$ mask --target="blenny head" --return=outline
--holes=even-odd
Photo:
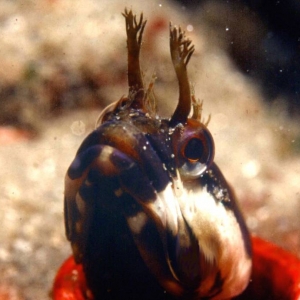
[[[236,203],[234,194],[214,162],[214,141],[206,125],[201,119],[202,103],[197,102],[191,90],[187,72],[187,66],[194,51],[194,47],[181,29],[170,25],[170,49],[172,61],[179,84],[179,102],[170,119],[160,118],[157,113],[155,99],[152,94],[153,82],[145,89],[139,58],[143,32],[146,24],[141,13],[139,20],[131,11],[125,10],[124,15],[126,23],[128,58],[128,79],[129,87],[128,96],[122,98],[106,108],[100,116],[97,127],[85,140],[80,147],[73,162],[67,172],[65,187],[65,216],[67,237],[71,242],[75,259],[84,264],[87,276],[94,293],[102,296],[108,288],[125,290],[132,282],[141,300],[147,293],[147,288],[136,288],[147,270],[154,279],[168,294],[185,299],[226,299],[241,293],[248,283],[251,269],[251,248],[247,228]],[[128,274],[121,284],[117,282],[119,274]],[[125,258],[133,264],[132,269],[124,262]],[[102,292],[97,292],[97,286],[103,285]],[[116,245],[125,249],[116,249]],[[136,261],[136,255],[141,259]],[[115,261],[111,257],[117,257]]]

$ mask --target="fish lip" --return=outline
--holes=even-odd
[[[206,189],[199,187],[200,181],[194,178],[187,178],[181,175],[179,169],[175,167],[175,176],[171,176],[158,161],[162,160],[157,156],[157,164],[148,161],[153,171],[152,175],[160,171],[158,179],[164,179],[164,182],[157,183],[152,181],[153,176],[149,176],[148,169],[144,164],[140,171],[145,180],[145,186],[152,187],[153,193],[149,199],[144,197],[143,190],[140,189],[138,194],[132,186],[136,181],[125,182],[121,182],[124,186],[124,190],[130,195],[139,206],[140,215],[132,214],[124,215],[136,245],[145,263],[150,271],[164,288],[172,294],[180,296],[187,294],[190,295],[195,294],[199,295],[203,282],[216,274],[216,264],[214,260],[216,255],[215,250],[208,251],[212,259],[207,259],[207,248],[201,246],[201,237],[199,240],[199,234],[193,232],[195,218],[189,218],[189,209],[197,206],[196,203],[199,196],[195,195],[191,198],[188,190],[193,190],[198,187],[203,191]],[[152,150],[150,142],[144,154],[140,157],[141,161],[147,160],[146,152]],[[155,242],[155,247],[149,240],[149,234],[153,235],[160,242]],[[187,204],[183,203],[190,198]],[[150,228],[149,233],[145,232]]]
[[[174,281],[181,285],[187,291],[191,291],[195,290],[199,287],[202,278],[200,265],[203,255],[200,250],[199,243],[187,221],[185,219],[179,206],[177,185],[173,181],[168,184],[164,190],[156,194],[157,196],[156,200],[142,205],[146,213],[154,223],[159,234],[163,247],[163,252],[164,258],[167,263],[169,270]]]
[[[185,290],[190,291],[195,290],[199,287],[201,280],[201,269],[200,267],[201,253],[198,242],[195,237],[191,229],[188,225],[185,220],[183,220],[184,226],[183,230],[180,228],[179,231],[185,231],[184,234],[180,233],[175,236],[167,233],[167,237],[168,255],[170,262],[169,266],[179,282],[185,287]],[[181,227],[183,225],[178,225]]]

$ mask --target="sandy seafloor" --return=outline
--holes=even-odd
[[[200,22],[191,23],[187,12],[164,1],[154,1],[143,5],[136,1],[108,1],[84,0],[46,1],[1,1],[0,26],[1,45],[0,54],[2,66],[0,72],[1,88],[8,86],[22,86],[21,92],[25,90],[24,73],[32,65],[36,66],[38,75],[27,84],[36,94],[17,93],[13,99],[21,108],[17,117],[33,126],[38,133],[34,139],[3,142],[0,147],[0,293],[5,290],[11,295],[11,299],[48,299],[56,270],[71,251],[64,234],[63,213],[63,190],[64,174],[82,140],[93,128],[101,108],[127,93],[126,78],[126,50],[124,21],[121,15],[125,5],[139,13],[142,9],[149,22],[143,46],[142,63],[146,83],[155,71],[158,78],[154,89],[163,115],[169,116],[177,101],[177,83],[171,64],[168,45],[168,25],[169,19],[186,29],[197,48],[189,66],[190,79],[194,85],[196,97],[204,101],[204,117],[212,116],[209,126],[216,143],[216,161],[235,190],[250,230],[254,233],[276,243],[300,256],[300,130],[299,121],[289,119],[282,108],[265,104],[259,89],[254,83],[239,72],[225,53],[210,36],[211,32]],[[49,103],[56,97],[45,95],[45,88],[40,88],[45,79],[58,83],[58,92],[62,80],[66,80],[62,109],[57,113],[48,113]],[[83,68],[102,83],[95,87],[92,96],[89,88],[80,88]],[[15,109],[7,110],[5,99],[1,99],[2,114],[15,113]],[[69,92],[70,82],[76,82],[77,91]],[[69,103],[75,94],[79,105]],[[95,97],[98,102],[93,106]]]

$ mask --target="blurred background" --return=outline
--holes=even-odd
[[[216,161],[236,192],[247,223],[252,233],[271,241],[300,256],[300,75],[300,3],[296,0],[275,1],[271,0],[193,1],[148,1],[70,0],[1,0],[0,5],[0,189],[0,299],[49,299],[54,276],[59,266],[72,252],[65,237],[63,218],[63,185],[65,173],[83,139],[94,127],[97,118],[103,107],[127,94],[127,56],[124,18],[121,14],[126,6],[138,14],[142,11],[148,20],[142,51],[142,66],[146,85],[156,73],[155,91],[160,114],[169,117],[177,102],[177,82],[170,59],[168,21],[182,26],[195,45],[196,50],[189,64],[190,79],[194,87],[196,97],[204,101],[203,116],[212,118],[208,126],[216,142]]]

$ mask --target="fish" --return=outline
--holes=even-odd
[[[177,299],[210,299],[214,300],[229,299],[241,293],[249,283],[252,265],[252,251],[250,235],[240,210],[233,190],[214,161],[215,147],[212,135],[208,129],[208,122],[202,119],[202,103],[196,99],[188,77],[187,67],[195,48],[180,27],[170,25],[170,50],[172,63],[178,80],[179,96],[177,107],[170,118],[163,118],[159,116],[153,91],[154,79],[145,87],[140,64],[140,55],[143,33],[147,22],[142,13],[139,18],[131,10],[125,9],[124,13],[127,38],[128,64],[128,93],[117,101],[107,106],[100,115],[95,129],[83,141],[66,173],[65,181],[64,209],[66,236],[70,242],[76,263],[82,264],[88,286],[95,299],[138,299],[142,300]]]

